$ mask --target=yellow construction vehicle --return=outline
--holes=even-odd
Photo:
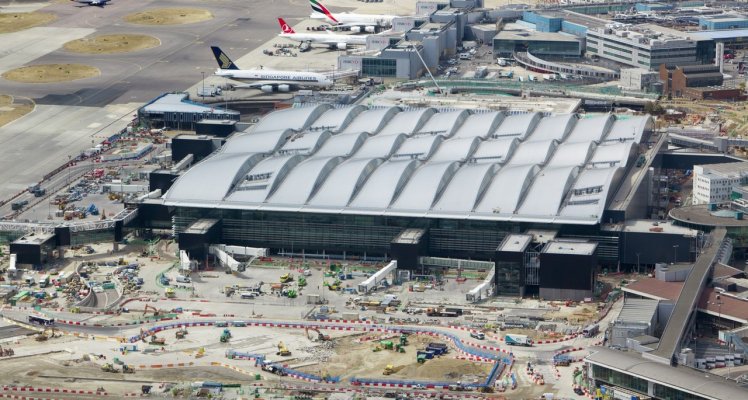
[[[200,358],[204,356],[205,354],[205,349],[206,348],[202,347],[196,352],[195,356],[196,358]]]
[[[123,364],[122,368],[123,366],[122,372],[126,374],[131,374],[135,372],[133,368],[126,364]]]
[[[49,339],[50,338],[54,338],[57,336],[54,327],[50,328],[46,328],[41,332],[40,332],[35,336],[35,340],[38,341],[45,341]],[[52,331],[48,335],[48,330]]]
[[[169,287],[165,289],[165,296],[168,298],[174,298],[176,295],[175,291],[173,288]]]
[[[280,281],[281,283],[285,283],[289,282],[293,280],[293,275],[292,277],[291,273],[286,273],[280,277]]]
[[[101,367],[103,372],[107,372],[116,373],[120,371],[116,369],[113,364],[109,363],[106,363]]]
[[[277,348],[278,346],[278,351],[276,354],[276,355],[283,356],[289,356],[292,354],[291,353],[283,342],[282,341],[278,343]]]
[[[392,365],[387,365],[384,370],[383,373],[383,375],[390,375],[395,373],[402,369],[405,366],[400,366],[396,367]]]
[[[146,304],[144,308],[143,315],[146,315],[149,309],[150,310],[152,311],[154,316],[159,316],[160,314],[160,310],[152,306]]]

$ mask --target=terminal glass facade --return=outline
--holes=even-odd
[[[578,57],[581,53],[581,43],[575,40],[565,41],[556,41],[534,40],[529,39],[523,40],[500,39],[496,38],[493,42],[494,52],[495,55],[502,55],[509,56],[516,52],[528,52],[534,55],[543,56],[559,56]]]
[[[658,384],[654,384],[654,394],[656,398],[666,400],[704,400],[707,398],[700,396],[694,395],[674,388]]]
[[[611,385],[622,387],[643,393],[648,393],[648,381],[644,379],[639,378],[604,367],[593,364],[593,375],[596,380],[605,382]]]
[[[395,77],[397,72],[397,62],[395,59],[377,58],[362,58],[362,72],[364,75],[368,75],[380,77]]]

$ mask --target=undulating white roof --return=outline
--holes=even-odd
[[[577,175],[578,171],[578,167],[574,166],[566,166],[557,168],[547,167],[540,171],[536,176],[532,185],[526,195],[517,213],[532,216],[544,217],[544,218],[556,216],[560,210],[561,203]]]
[[[423,136],[411,137],[406,139],[392,156],[392,159],[409,159],[426,160],[435,152],[444,139],[444,137],[440,135],[421,135]]]
[[[577,122],[566,140],[567,143],[576,142],[600,142],[605,135],[607,134],[615,119],[611,114],[604,114],[602,115],[593,115],[581,116]]]
[[[163,197],[164,204],[170,206],[251,209],[316,213],[333,213],[508,221],[592,224],[599,222],[629,163],[634,159],[645,129],[652,129],[651,119],[625,116],[614,122],[609,115],[579,117],[571,115],[547,117],[537,113],[507,115],[495,112],[448,111],[442,114],[433,109],[417,109],[349,107],[313,106],[287,109],[269,114],[247,131],[232,136],[222,148],[184,172]]]
[[[366,107],[359,105],[351,106],[331,109],[327,111],[314,121],[307,129],[312,130],[328,130],[334,133],[336,133],[346,128],[357,115],[366,109]]]
[[[524,141],[531,142],[541,141],[545,142],[550,140],[563,141],[566,136],[570,131],[576,119],[575,114],[561,114],[541,119],[532,132]]]
[[[226,153],[246,153],[250,152],[261,153],[272,153],[278,150],[285,143],[287,139],[294,135],[294,131],[289,129],[284,130],[266,131],[259,133],[242,133],[234,136],[221,148],[221,152]]]
[[[403,189],[390,208],[397,211],[426,212],[430,210],[437,197],[451,180],[454,173],[459,167],[458,162],[439,162],[435,163],[427,163],[420,166],[412,175]]]
[[[486,190],[475,209],[479,213],[513,215],[526,191],[535,175],[539,171],[539,167],[535,165],[523,165],[514,167],[504,167],[499,170]]]
[[[478,137],[465,137],[461,138],[454,138],[444,141],[434,154],[431,156],[430,161],[434,162],[439,161],[466,161],[478,147],[481,141]]]
[[[329,104],[322,104],[321,105],[286,109],[273,112],[264,117],[256,124],[249,129],[250,132],[257,133],[268,131],[276,131],[288,129],[298,130],[302,130],[308,127],[320,116],[326,111],[332,108]]]
[[[290,137],[278,151],[278,153],[282,155],[289,154],[294,154],[309,155],[317,151],[317,150],[332,134],[328,131],[320,131],[311,132],[307,131],[296,134]]]
[[[537,113],[525,113],[521,114],[510,115],[504,118],[498,128],[488,137],[492,138],[511,137],[516,137],[521,140],[524,140],[527,135],[533,130],[541,118],[541,114]]]
[[[498,164],[484,163],[479,164],[463,164],[454,174],[453,178],[440,197],[438,201],[433,207],[434,211],[447,213],[451,213],[468,216],[472,211],[477,201],[491,182],[495,173],[499,168]]]
[[[372,173],[367,181],[351,203],[352,208],[365,209],[371,209],[383,211],[389,207],[394,197],[399,193],[410,178],[418,163],[413,160],[404,160],[400,161],[388,161],[382,164]]]
[[[637,143],[641,142],[642,135],[645,130],[651,130],[654,123],[650,116],[618,116],[609,133],[604,139],[606,141],[633,141]]]
[[[495,131],[497,126],[501,123],[505,116],[502,112],[493,111],[491,112],[480,112],[472,114],[466,118],[465,122],[457,130],[454,135],[455,138],[472,137],[477,137],[486,138],[490,134]]]
[[[343,161],[343,157],[328,157],[326,158],[313,158],[305,160],[292,170],[278,187],[268,201],[274,205],[304,205],[326,178],[333,168]]]
[[[461,110],[459,111],[441,112],[433,115],[416,133],[416,135],[422,134],[441,135],[449,137],[462,125],[469,114],[467,110]]]
[[[304,156],[299,155],[292,156],[272,157],[263,159],[247,172],[236,184],[233,193],[229,194],[227,198],[227,202],[238,202],[252,204],[264,203],[268,196],[272,194],[278,185],[297,164],[304,160]]]
[[[560,211],[560,215],[567,217],[582,218],[600,218],[612,193],[611,186],[614,181],[619,180],[624,171],[622,168],[615,167],[611,168],[595,168],[585,169],[581,171],[570,191],[569,196],[567,201]]]
[[[357,133],[366,132],[372,134],[378,133],[380,129],[390,121],[395,114],[401,112],[400,108],[396,107],[389,107],[385,108],[379,108],[369,109],[358,114],[353,120],[341,133]]]
[[[518,138],[499,138],[501,139],[487,140],[480,143],[477,149],[473,154],[470,161],[481,163],[506,163],[513,155],[520,142]]]
[[[513,156],[509,160],[508,165],[527,165],[544,164],[548,159],[556,148],[557,144],[556,140],[550,140],[546,141],[538,141],[526,143],[523,142],[514,152]]]
[[[401,112],[395,115],[378,133],[378,135],[391,135],[404,133],[405,134],[410,135],[419,130],[436,111],[431,108],[425,108],[423,109],[415,109]]]
[[[381,159],[351,159],[340,164],[333,170],[320,188],[309,202],[311,206],[327,208],[341,209],[347,206],[353,197],[366,181],[371,173],[383,162]]]
[[[340,134],[334,135],[327,139],[324,143],[314,155],[316,157],[327,157],[336,156],[347,157],[353,154],[361,147],[368,137],[367,133],[352,133],[348,134]]]

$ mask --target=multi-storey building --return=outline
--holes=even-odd
[[[698,165],[694,166],[693,196],[693,204],[718,204],[730,202],[733,187],[744,185],[748,183],[748,162],[729,163],[708,165]]]

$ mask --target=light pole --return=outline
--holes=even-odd
[[[640,253],[637,252],[636,254],[637,258],[637,273],[640,273]]]
[[[68,172],[67,177],[67,184],[70,185],[71,166],[71,162],[72,156],[70,155],[68,155],[68,163],[67,168]]]
[[[205,72],[203,71],[201,72],[202,76],[202,90],[201,95],[203,103],[205,101],[204,96],[205,98]]]
[[[674,253],[674,258],[673,263],[674,265],[677,261],[677,250],[679,246],[680,245],[673,245]]]

